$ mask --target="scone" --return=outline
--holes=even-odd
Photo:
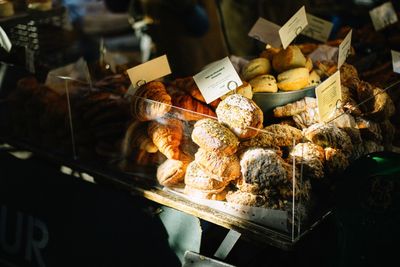
[[[285,91],[289,91],[298,90],[306,87],[309,83],[309,73],[308,69],[303,67],[304,68],[296,68],[280,73],[277,78],[278,82],[277,85],[279,89]]]
[[[207,151],[201,148],[195,153],[195,160],[198,166],[202,168],[205,171],[214,174],[218,180],[223,181],[230,181],[235,179],[239,177],[241,173],[240,172],[240,163],[238,157],[235,155],[227,156],[223,156],[211,151]]]
[[[252,60],[251,60],[243,67],[242,72],[242,76],[245,81],[248,81],[252,79],[257,76],[266,74],[270,73],[271,69],[271,65],[269,60],[266,58],[256,58]]]
[[[224,99],[219,105],[216,110],[216,112],[219,122],[225,125],[235,133],[239,139],[246,139],[254,137],[258,134],[258,129],[263,128],[263,112],[253,100],[249,99],[238,94],[234,94]]]
[[[253,97],[253,91],[252,86],[247,82],[242,80],[243,84],[237,88],[235,89],[237,90],[232,90],[228,93],[220,97],[221,99],[222,100],[223,100],[230,95],[237,93],[238,94],[242,95],[247,98],[252,99]]]
[[[208,119],[203,119],[196,122],[191,136],[193,141],[199,146],[204,149],[208,151],[212,151],[220,154],[229,156],[236,152],[238,147],[239,141],[235,134],[230,130],[226,127],[221,124],[216,120],[206,118]]]
[[[292,45],[284,49],[280,50],[277,54],[273,56],[272,63],[273,68],[276,72],[280,73],[287,70],[300,67],[305,67],[306,63],[306,59],[301,51],[297,46]]]
[[[271,92],[273,93],[278,91],[278,89],[275,77],[273,75],[265,74],[266,75],[261,75],[254,78],[249,81],[249,82],[252,87],[254,93],[257,92]]]

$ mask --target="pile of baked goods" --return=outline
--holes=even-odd
[[[274,93],[279,91],[277,90],[288,91],[300,90],[308,87],[315,86],[320,83],[320,78],[318,72],[314,68],[312,60],[304,55],[298,46],[292,45],[285,49],[269,48],[262,52],[259,57],[251,60],[241,69],[241,78],[251,86],[253,93],[265,92]]]

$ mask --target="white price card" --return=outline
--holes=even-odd
[[[392,58],[393,70],[395,73],[399,73],[400,75],[400,52],[396,52],[398,51],[391,50]]]
[[[340,71],[338,70],[332,75],[318,86],[317,86],[315,90],[317,99],[319,116],[320,116],[320,121],[326,122],[330,120],[335,113],[342,98],[341,92]]]
[[[380,30],[388,26],[397,22],[398,18],[396,13],[391,2],[387,2],[373,9],[369,12],[373,25],[376,31]]]
[[[228,57],[226,57],[214,63],[193,77],[195,82],[199,88],[203,96],[207,103],[211,102],[242,85],[242,81]]]
[[[351,47],[352,31],[351,29],[339,46],[338,57],[338,69],[340,69],[340,68],[346,60],[350,52]]]
[[[249,36],[266,44],[268,44],[272,46],[273,47],[278,48],[281,46],[281,42],[280,38],[279,33],[280,26],[263,18],[260,17],[253,26],[248,34],[248,36]]]
[[[302,34],[307,36],[318,41],[324,42],[325,43],[329,38],[331,31],[333,27],[333,23],[330,22],[307,13],[307,19],[308,23],[307,27],[303,30]]]
[[[305,29],[308,24],[307,18],[305,10],[305,7],[303,6],[280,28],[279,33],[282,44],[284,49],[286,49],[295,38]]]
[[[171,70],[168,61],[167,57],[168,56],[164,55],[157,58],[151,60],[127,70],[127,72],[133,86],[133,87],[137,87],[154,80],[165,76],[171,73]]]

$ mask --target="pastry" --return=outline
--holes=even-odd
[[[275,77],[269,74],[264,74],[266,75],[261,75],[254,78],[249,81],[249,82],[252,87],[254,93],[259,92],[268,92],[273,93],[278,91],[278,89]]]
[[[271,188],[281,183],[285,183],[288,177],[287,176],[288,174],[284,166],[284,162],[278,155],[275,151],[269,149],[259,148],[249,148],[241,155],[240,160],[241,170],[242,174],[242,178],[245,184],[249,184],[255,186],[256,191],[260,192],[267,189]]]
[[[238,138],[236,137],[234,133],[214,119],[203,119],[196,122],[193,129],[192,134],[192,140],[198,145],[202,148],[208,151],[213,151],[219,154],[226,155],[228,156],[234,154],[237,150],[239,142]]]
[[[341,149],[347,155],[351,155],[353,147],[351,140],[348,134],[344,131],[339,128],[332,123],[317,123],[304,130],[303,131],[304,136],[310,141],[325,148],[329,147]]]
[[[257,105],[254,101],[243,96],[238,94],[234,94],[224,99],[219,105],[216,110],[218,121],[225,125],[230,129],[237,135],[239,139],[247,139],[256,136],[258,133],[258,129],[263,128],[263,112]]]
[[[241,175],[240,170],[240,163],[238,158],[235,154],[230,156],[223,156],[211,151],[207,151],[201,148],[195,153],[195,160],[198,166],[204,170],[204,171],[215,175],[217,180],[226,181],[233,180],[237,178]]]
[[[242,72],[242,76],[245,81],[248,81],[258,76],[270,73],[271,69],[271,65],[269,60],[266,58],[256,58],[251,60],[243,67]]]
[[[259,194],[255,194],[238,190],[236,191],[229,191],[226,196],[226,201],[231,203],[248,206],[259,207],[263,207],[266,203],[268,198],[264,195]]]
[[[226,188],[222,188],[217,190],[200,190],[186,185],[184,189],[184,193],[189,196],[195,198],[205,199],[222,201],[225,200],[228,191]]]
[[[355,117],[355,121],[360,132],[362,139],[366,140],[370,140],[379,143],[383,140],[381,128],[379,127],[379,123],[378,123],[374,121],[370,120],[360,117]]]
[[[314,124],[319,122],[319,116],[318,107],[313,107],[315,108],[306,108],[306,110],[292,116],[292,117],[296,124],[296,126],[302,129],[308,128],[309,127]]]
[[[296,164],[299,168],[303,170],[303,176],[314,179],[320,179],[324,177],[324,171],[325,153],[324,149],[320,146],[310,142],[305,143],[298,143],[290,152],[291,159],[288,161],[292,164],[294,158]]]
[[[253,90],[251,84],[245,81],[242,82],[244,83],[235,90],[231,90],[230,92],[226,94],[221,97],[220,96],[221,100],[223,100],[230,95],[234,94],[238,94],[242,95],[247,98],[252,99],[253,97]]]
[[[285,49],[280,50],[277,54],[273,56],[272,63],[273,68],[276,72],[280,73],[290,69],[302,67],[305,67],[306,63],[306,59],[301,51],[297,46],[292,45],[290,46],[289,46]]]
[[[253,147],[273,148],[277,146],[292,146],[293,142],[298,143],[303,138],[302,131],[296,128],[289,125],[283,124],[273,124],[266,127],[255,137],[245,141],[241,142],[240,148]]]
[[[277,76],[277,81],[278,81],[277,85],[279,89],[285,91],[289,91],[298,90],[306,87],[309,83],[310,77],[308,69],[303,67],[304,68],[297,68],[291,69],[281,73]]]
[[[182,108],[183,109],[174,109],[173,111],[180,119],[190,121],[194,120],[198,120],[207,117],[216,117],[215,112],[207,105],[195,99],[189,95],[178,95],[173,97],[172,102],[174,106]]]
[[[280,48],[269,47],[267,48],[263,51],[260,53],[259,57],[269,59],[267,60],[271,60],[269,61],[272,62],[273,56],[277,54],[282,49]]]
[[[325,155],[326,161],[325,166],[326,172],[329,176],[330,175],[341,173],[349,166],[349,161],[346,155],[342,150],[329,147],[328,147],[326,148],[325,149]]]
[[[138,120],[143,121],[147,121],[156,119],[161,117],[168,113],[171,108],[171,104],[172,104],[170,95],[168,94],[164,85],[160,82],[151,82],[140,87],[132,98],[132,103],[131,110],[133,114]]]
[[[183,126],[181,121],[177,119],[169,118],[162,118],[156,121],[151,121],[148,126],[148,134],[161,153],[163,153],[167,158],[172,159],[179,159],[180,153],[179,146],[181,142],[183,134]]]
[[[319,77],[318,73],[314,70],[310,72],[309,77],[309,81],[308,86],[316,86],[320,84],[321,82],[320,75]]]
[[[186,170],[188,165],[192,159],[187,156],[181,156],[179,160],[172,159],[168,159],[158,166],[157,171],[157,179],[160,184],[164,186],[171,187],[179,185],[183,183]],[[184,155],[183,153],[180,155]]]
[[[306,97],[302,99],[297,101],[283,106],[277,107],[273,110],[274,117],[279,117],[277,118],[284,117],[289,117],[307,110],[307,109],[312,108],[316,108],[317,106],[317,102],[316,98],[308,97]]]
[[[216,176],[203,170],[196,161],[192,161],[187,167],[185,176],[184,181],[185,181],[185,185],[201,190],[217,190],[226,187],[230,180],[226,180],[222,181],[218,180]]]

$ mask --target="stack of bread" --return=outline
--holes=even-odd
[[[252,59],[244,66],[241,72],[241,78],[250,85],[253,93],[264,92],[274,93],[280,91],[289,91],[300,90],[307,87],[314,86],[320,83],[320,76],[314,69],[312,60],[308,57],[304,56],[300,48],[294,45],[292,45],[284,49],[269,48],[262,53],[259,58]]]

